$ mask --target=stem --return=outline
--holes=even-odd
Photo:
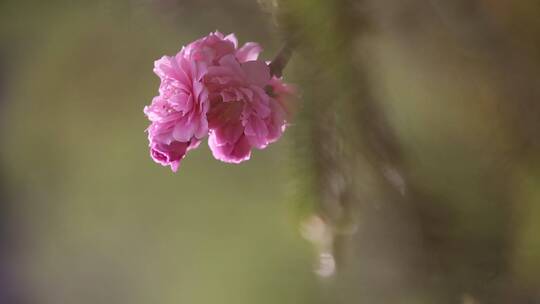
[[[269,65],[270,71],[271,76],[280,77],[282,76],[283,71],[289,60],[292,54],[293,50],[293,49],[292,45],[288,42],[286,42],[282,48],[280,50],[276,56],[270,63]]]

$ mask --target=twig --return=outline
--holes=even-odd
[[[274,59],[269,63],[270,72],[272,76],[281,77],[284,69],[286,66],[292,54],[293,50],[291,43],[287,42],[286,42],[282,48],[280,50]]]

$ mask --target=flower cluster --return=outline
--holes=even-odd
[[[154,71],[160,79],[159,95],[153,98],[151,105],[145,107],[144,112],[151,122],[147,130],[151,157],[158,163],[169,167],[176,172],[181,161],[189,150],[197,148],[205,136],[209,135],[208,143],[214,157],[219,160],[230,163],[239,163],[249,159],[252,148],[262,149],[279,138],[285,130],[287,123],[287,100],[294,94],[292,88],[276,77],[271,77],[267,63],[257,58],[262,49],[257,43],[249,42],[240,47],[234,34],[225,36],[219,32],[214,32],[185,46],[176,56],[164,56],[155,62]]]

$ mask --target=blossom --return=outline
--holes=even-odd
[[[225,55],[234,54],[237,50],[237,39],[234,34],[232,34],[225,36],[219,32],[214,32],[189,44],[180,51],[182,55],[192,61],[200,61],[205,62],[210,65],[217,65],[220,59]]]
[[[256,60],[262,51],[262,47],[258,43],[250,42],[245,43],[242,47],[238,48],[238,40],[234,34],[230,34],[225,36],[221,33],[216,31],[187,45],[181,51],[187,59],[198,61],[204,61],[209,64],[218,65],[220,59],[224,56],[234,54],[237,60],[241,62]]]
[[[207,70],[205,62],[190,61],[181,54],[171,57],[165,56],[155,62],[154,70],[161,80],[159,91],[160,95],[154,98],[150,106],[145,107],[144,111],[151,123],[147,131],[150,144],[150,156],[157,162],[165,166],[170,165],[173,171],[177,170],[180,162],[189,148],[194,147],[208,132],[208,123],[206,117],[209,107],[206,89],[201,81]]]
[[[249,159],[253,148],[262,149],[279,138],[285,129],[286,125],[286,116],[284,94],[278,96],[277,93],[288,93],[290,88],[284,86],[278,78],[271,78],[267,64],[260,60],[240,62],[232,56],[228,55],[223,57],[217,66],[210,67],[204,81],[208,89],[211,108],[208,114],[210,134],[209,145],[215,158],[222,161],[232,163],[238,163]]]
[[[157,142],[155,141],[151,143],[151,156],[156,162],[165,166],[170,166],[174,173],[177,171],[181,161],[184,157],[187,151],[195,148],[199,146],[200,141],[194,140],[188,142],[183,142],[175,141],[168,144]]]
[[[228,163],[239,163],[250,158],[252,148],[262,149],[279,138],[285,129],[287,117],[287,97],[293,95],[293,90],[279,79],[271,76],[267,63],[257,58],[262,50],[258,43],[249,42],[240,47],[234,34],[225,36],[219,32],[214,32],[185,46],[174,56],[164,56],[155,62],[154,72],[160,77],[159,95],[143,110],[151,123],[147,130],[151,156],[155,162],[169,167],[175,172],[188,151],[197,148],[204,137],[209,134],[209,145],[215,158]]]

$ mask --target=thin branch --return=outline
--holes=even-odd
[[[270,72],[272,76],[281,77],[283,73],[283,71],[291,57],[293,50],[291,43],[287,42],[286,42],[282,48],[280,50],[276,56],[271,62],[269,65],[270,71]]]

